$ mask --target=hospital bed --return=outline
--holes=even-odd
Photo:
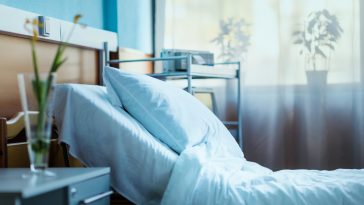
[[[305,170],[285,170],[274,172],[255,163],[244,160],[237,161],[233,158],[210,158],[203,153],[208,147],[194,148],[178,154],[148,132],[143,126],[121,107],[113,106],[105,87],[91,85],[65,84],[56,86],[56,98],[53,111],[59,131],[61,141],[69,145],[70,154],[81,160],[84,164],[91,167],[106,166],[111,167],[111,182],[114,189],[136,204],[282,204],[364,204],[364,170],[343,170],[327,171]],[[132,134],[125,134],[125,129],[133,129]]]

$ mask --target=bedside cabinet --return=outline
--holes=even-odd
[[[31,169],[9,168],[0,169],[0,204],[3,205],[74,205],[84,204],[101,205],[109,204],[109,196],[113,193],[110,189],[110,168],[49,168],[48,170],[56,174],[55,176],[29,175]]]

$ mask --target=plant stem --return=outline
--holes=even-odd
[[[35,40],[32,40],[31,42],[32,58],[33,67],[35,76],[35,89],[34,89],[37,99],[38,103],[40,101],[40,97],[38,92],[36,91],[39,91],[40,82],[39,77],[38,63],[37,58],[35,44]]]
[[[36,132],[37,138],[41,139],[44,133],[46,125],[46,115],[47,115],[46,111],[48,98],[48,94],[49,94],[47,90],[48,84],[48,80],[44,80],[46,81],[40,81],[40,84],[38,92],[39,92],[40,99],[38,103],[38,110],[39,108],[38,119],[37,130]]]
[[[313,70],[316,71],[316,58],[315,53],[312,58]]]

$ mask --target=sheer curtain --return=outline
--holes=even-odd
[[[205,50],[212,51],[223,60],[225,51],[235,49],[235,57],[242,61],[243,69],[243,110],[244,152],[248,160],[255,161],[273,169],[292,168],[304,168],[327,169],[364,167],[364,114],[363,73],[360,64],[360,0],[335,1],[331,0],[200,0],[166,0],[159,5],[163,5],[163,18],[158,19],[162,22],[163,39],[158,47]],[[326,12],[335,17],[340,27],[340,37],[330,46],[325,46],[322,50],[326,58],[317,53],[316,70],[327,72],[327,80],[321,81],[322,75],[314,74],[313,78],[308,75],[312,69],[312,61],[309,54],[300,52],[304,47],[293,33],[309,29],[310,19],[315,11]],[[215,40],[228,26],[236,28],[237,32],[230,36],[224,36],[225,41],[231,40],[229,45],[223,49]],[[231,107],[235,98],[226,99],[227,119],[235,110]],[[225,89],[227,94],[236,89],[233,83],[228,83]],[[246,46],[230,46],[241,43]],[[328,31],[333,31],[334,27],[329,27]]]

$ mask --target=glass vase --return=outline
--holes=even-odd
[[[31,174],[40,174],[53,175],[52,173],[46,170],[48,166],[49,152],[51,136],[52,118],[48,113],[51,103],[53,90],[56,80],[56,74],[41,73],[37,75],[33,73],[22,73],[18,75],[18,81],[21,103],[24,114],[26,137],[27,135],[28,150]]]

